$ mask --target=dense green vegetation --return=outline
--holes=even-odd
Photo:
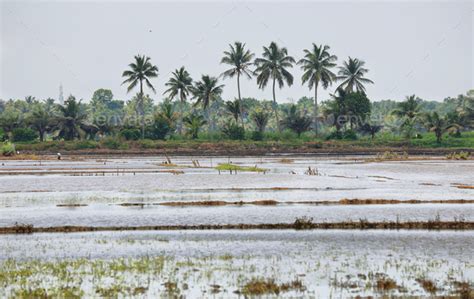
[[[64,103],[58,104],[54,99],[38,100],[30,95],[24,99],[0,100],[0,140],[14,142],[18,145],[29,143],[45,143],[36,148],[61,147],[61,141],[80,141],[67,143],[74,148],[151,148],[163,143],[151,140],[166,140],[169,144],[212,141],[237,140],[264,144],[276,141],[296,145],[306,142],[322,142],[335,139],[357,145],[410,145],[432,147],[454,147],[472,146],[472,130],[474,126],[474,90],[453,98],[448,98],[441,102],[423,100],[413,95],[402,101],[389,100],[371,101],[365,92],[366,85],[375,83],[366,77],[369,70],[364,67],[364,61],[350,57],[336,70],[337,57],[330,53],[330,46],[313,44],[311,48],[303,50],[303,58],[297,61],[289,54],[287,49],[272,42],[258,58],[243,43],[235,42],[225,51],[221,60],[228,68],[220,76],[202,75],[199,81],[194,81],[184,67],[177,69],[166,84],[165,97],[156,104],[146,90],[156,93],[152,80],[158,76],[158,67],[154,65],[149,57],[137,55],[122,74],[128,93],[138,88],[138,93],[127,101],[115,99],[110,89],[97,89],[87,103],[70,96]],[[295,81],[290,69],[297,65],[304,71],[300,82],[314,92],[314,98],[302,97],[296,104],[278,103],[276,88],[290,87]],[[259,100],[241,95],[241,77],[250,80],[254,78],[261,89],[272,86],[272,100]],[[224,101],[222,94],[224,87],[220,79],[236,78],[238,90],[235,100]],[[318,103],[318,87],[327,89],[335,82],[339,82],[331,98]]]

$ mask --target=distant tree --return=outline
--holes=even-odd
[[[446,118],[440,117],[438,113],[437,112],[433,112],[425,115],[425,125],[428,130],[435,133],[437,143],[441,143],[442,136],[445,132],[452,129],[455,129],[459,126],[456,124],[450,124]]]
[[[371,105],[370,101],[364,93],[360,92],[353,92],[345,94],[343,101],[344,109],[347,116],[349,120],[350,128],[354,130],[354,126],[357,126],[363,123],[370,114],[371,110]]]
[[[369,69],[364,68],[365,62],[356,58],[349,57],[348,60],[343,62],[343,66],[339,68],[337,79],[343,82],[338,86],[347,92],[355,91],[365,93],[365,88],[364,84],[373,84],[373,81],[364,77],[368,70]]]
[[[172,103],[170,101],[166,101],[161,105],[160,110],[157,114],[157,117],[160,118],[166,122],[170,130],[171,133],[175,130],[176,121],[178,117],[177,113],[174,110]]]
[[[236,122],[238,122],[242,110],[240,106],[241,101],[237,99],[238,100],[232,101],[227,101],[226,104],[226,108],[228,113],[232,115]]]
[[[292,105],[287,113],[286,117],[282,120],[282,122],[283,126],[293,131],[300,137],[301,133],[305,132],[309,130],[310,130],[311,124],[311,118],[306,116],[306,115],[299,113],[298,113],[296,105]]]
[[[194,106],[199,105],[206,111],[206,115],[209,121],[210,116],[209,109],[211,103],[219,99],[223,91],[224,85],[218,85],[218,79],[214,77],[211,77],[207,75],[202,75],[201,81],[195,82],[195,83],[191,90],[193,95],[193,98],[197,100]]]
[[[11,138],[11,134],[14,129],[18,127],[22,126],[22,116],[20,112],[11,106],[7,106],[4,111],[0,114],[0,126],[8,137]]]
[[[397,108],[392,111],[391,110],[391,114],[399,117],[402,121],[399,127],[402,130],[404,130],[407,137],[411,138],[414,126],[419,119],[421,115],[419,102],[420,100],[414,95],[406,96],[406,100],[397,104]]]
[[[252,118],[259,133],[264,133],[266,127],[268,123],[269,118],[269,114],[263,111],[256,111],[252,116]]]
[[[231,78],[235,76],[237,78],[238,100],[239,102],[240,114],[242,125],[244,128],[243,109],[243,105],[241,96],[240,83],[240,76],[245,75],[249,79],[251,79],[253,72],[249,69],[252,65],[252,61],[254,54],[249,51],[245,49],[245,44],[239,42],[235,42],[234,45],[230,44],[229,46],[230,50],[224,52],[224,56],[221,60],[221,64],[226,64],[232,66],[232,68],[225,71],[222,75],[225,78],[229,77]]]
[[[308,83],[308,86],[310,90],[314,87],[314,109],[313,120],[315,133],[318,134],[318,103],[317,98],[318,87],[320,83],[325,90],[336,80],[336,75],[330,70],[337,65],[335,63],[337,57],[329,53],[330,46],[324,45],[317,46],[314,42],[311,50],[305,49],[304,52],[305,54],[303,58],[297,62],[301,65],[301,67],[304,72],[302,76],[302,84]]]
[[[64,105],[58,105],[58,109],[60,113],[57,119],[58,123],[57,124],[59,131],[58,135],[66,140],[73,140],[76,138],[85,138],[88,134],[92,134],[99,129],[92,124],[87,121],[87,114],[85,110],[80,108],[80,103],[73,96],[69,96],[69,97],[64,103]]]
[[[36,104],[31,113],[27,119],[27,123],[38,132],[40,142],[43,142],[45,134],[53,128],[55,124],[55,117],[49,112],[45,108],[44,104]]]
[[[364,123],[359,129],[359,130],[362,134],[366,134],[370,135],[372,140],[375,138],[376,133],[377,133],[384,127],[381,125],[377,125],[368,123]]]
[[[90,104],[93,109],[93,111],[101,110],[105,108],[111,108],[109,107],[113,99],[113,94],[111,90],[107,89],[97,89],[93,94]]]
[[[184,105],[192,88],[192,79],[187,71],[184,66],[179,69],[175,70],[172,74],[172,76],[165,85],[169,88],[163,94],[168,94],[170,98],[174,98],[179,96],[180,106],[180,112],[178,128],[180,135],[182,132],[183,120],[183,116],[184,110],[183,112]]]
[[[324,114],[330,119],[332,124],[336,129],[337,135],[340,135],[341,130],[347,121],[347,113],[346,109],[345,100],[347,94],[344,90],[339,88],[336,92],[336,94],[332,95],[332,100],[326,102],[324,108]]]
[[[275,42],[273,42],[267,47],[263,47],[263,53],[261,58],[255,58],[255,64],[257,67],[255,71],[257,75],[257,83],[261,89],[265,88],[270,80],[272,80],[273,107],[279,132],[281,132],[278,110],[275,92],[276,82],[281,89],[285,83],[290,87],[293,83],[293,75],[287,70],[292,67],[296,60],[291,56],[289,56],[286,48],[279,48]]]
[[[141,118],[142,139],[144,138],[145,130],[145,116],[143,104],[143,99],[144,95],[143,90],[143,81],[155,94],[155,87],[151,84],[150,79],[158,77],[158,70],[157,66],[153,65],[150,58],[145,56],[136,55],[133,62],[128,65],[130,69],[123,72],[122,77],[126,78],[121,84],[128,84],[127,92],[129,92],[139,84],[139,97],[140,102],[139,107],[139,111]]]
[[[207,123],[203,116],[198,114],[193,114],[186,116],[184,119],[185,126],[186,126],[188,130],[188,134],[190,135],[192,139],[194,139],[198,138],[198,135],[201,128]]]

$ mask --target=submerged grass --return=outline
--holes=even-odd
[[[268,171],[268,169],[262,168],[257,167],[256,165],[254,166],[242,166],[229,163],[223,163],[225,164],[220,164],[214,168],[219,171],[226,171],[235,172],[239,171],[248,172],[255,172],[264,173]]]

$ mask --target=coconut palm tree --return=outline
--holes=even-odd
[[[191,135],[191,138],[194,139],[198,138],[199,130],[200,132],[201,127],[205,125],[207,122],[202,115],[198,114],[193,114],[186,116],[183,121],[188,130],[188,134]]]
[[[311,125],[311,119],[304,114],[302,113],[298,113],[296,105],[292,105],[288,111],[286,116],[283,120],[282,122],[283,126],[295,132],[299,138],[302,133],[309,130]]]
[[[279,132],[281,132],[280,123],[277,108],[278,110],[275,93],[276,82],[281,89],[285,83],[290,87],[293,83],[293,76],[288,70],[288,68],[292,68],[295,61],[294,57],[289,56],[286,48],[279,48],[275,42],[273,42],[267,47],[263,47],[263,53],[261,58],[257,58],[254,63],[257,67],[255,71],[257,75],[257,83],[261,89],[265,88],[270,80],[272,80],[273,102],[273,106]]]
[[[313,118],[315,133],[318,134],[318,125],[317,121],[318,113],[318,104],[317,97],[318,85],[321,83],[324,89],[327,89],[336,79],[336,75],[330,69],[336,66],[335,61],[337,60],[337,56],[329,54],[330,47],[326,45],[317,46],[314,42],[312,50],[304,49],[305,57],[298,61],[298,63],[304,72],[302,76],[302,84],[307,82],[310,90],[314,87],[314,113]]]
[[[53,115],[45,109],[43,104],[38,103],[33,109],[27,120],[27,123],[38,132],[40,142],[43,142],[45,134],[53,127],[54,123],[54,119]]]
[[[157,66],[153,65],[150,58],[146,56],[136,55],[133,62],[128,65],[130,69],[123,72],[122,77],[126,78],[121,84],[128,84],[127,91],[128,93],[133,89],[139,84],[139,112],[141,115],[141,119],[142,139],[144,138],[145,130],[145,126],[143,100],[144,93],[143,92],[143,81],[154,93],[156,92],[154,87],[151,83],[149,79],[158,77],[158,70]]]
[[[440,117],[438,113],[435,110],[434,112],[426,114],[425,117],[425,125],[428,130],[435,133],[437,143],[441,143],[442,136],[446,131],[453,130],[457,130],[461,127],[457,124],[450,124],[447,118]]]
[[[348,60],[343,62],[343,66],[339,68],[337,79],[343,81],[338,88],[343,88],[347,92],[353,92],[355,87],[355,91],[365,93],[365,88],[364,84],[373,84],[373,81],[364,77],[368,70],[369,69],[364,68],[365,62],[356,58],[349,57]]]
[[[232,115],[236,122],[237,124],[240,114],[241,116],[241,112],[240,101],[238,100],[234,100],[236,101],[227,101],[226,104],[226,108],[228,113]]]
[[[420,110],[419,99],[414,95],[406,96],[406,100],[397,104],[397,108],[391,111],[391,114],[399,117],[402,121],[400,124],[400,129],[406,129],[407,137],[411,137],[411,132],[414,126],[419,119],[421,115]]]
[[[253,119],[254,122],[258,132],[262,134],[264,133],[265,129],[269,119],[269,114],[263,111],[256,111],[253,115],[252,119]]]
[[[95,126],[87,122],[87,118],[88,116],[85,110],[81,108],[80,101],[77,101],[74,96],[70,96],[64,103],[64,105],[58,105],[57,108],[60,114],[57,118],[59,132],[59,136],[67,140],[73,140],[76,138],[80,139],[84,137],[89,133],[93,133]]]
[[[178,126],[178,130],[181,135],[182,132],[184,107],[184,103],[185,103],[190,92],[192,85],[192,79],[189,74],[187,70],[186,71],[184,66],[179,69],[175,70],[172,74],[172,76],[169,80],[165,85],[169,88],[163,94],[168,94],[170,98],[174,98],[179,95],[180,105],[180,114],[179,118],[180,118]]]
[[[193,97],[196,101],[195,106],[200,105],[206,112],[206,116],[208,120],[210,116],[209,109],[211,102],[218,100],[222,94],[224,85],[218,85],[218,79],[214,77],[210,77],[209,75],[202,75],[201,81],[195,82],[195,83],[191,90]]]
[[[242,125],[244,128],[243,109],[240,87],[240,76],[244,75],[250,80],[253,73],[250,69],[254,55],[251,51],[245,49],[245,44],[239,42],[235,42],[233,46],[232,44],[229,45],[230,49],[229,51],[224,51],[224,56],[221,60],[221,64],[227,64],[233,67],[225,71],[222,75],[224,78],[236,76],[237,80],[238,98],[239,102],[240,114]]]

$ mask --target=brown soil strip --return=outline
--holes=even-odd
[[[459,189],[474,189],[474,186],[468,185],[457,185],[456,187]]]
[[[375,176],[370,176],[368,177],[375,178],[390,180],[396,180],[393,178],[384,176],[380,176],[374,175]]]
[[[370,222],[363,220],[357,222],[355,221],[327,223],[298,222],[298,220],[293,223],[257,224],[231,224],[221,225],[217,224],[199,225],[169,225],[147,226],[103,226],[99,227],[85,226],[68,226],[46,227],[34,227],[31,225],[18,225],[11,227],[0,227],[0,234],[20,234],[43,233],[61,233],[84,232],[107,231],[126,231],[165,230],[252,230],[256,229],[275,230],[293,229],[297,230],[322,229],[342,229],[347,230],[356,229],[363,230],[370,229],[397,230],[401,229],[408,230],[418,229],[427,230],[474,230],[474,222],[454,221],[437,221],[415,222]]]
[[[214,206],[237,205],[273,205],[282,204],[282,202],[280,202],[273,200],[259,200],[257,201],[247,201],[249,202],[239,201],[232,202],[224,201],[204,201],[182,202],[172,202],[158,203],[158,205],[169,206]]]
[[[338,201],[285,201],[267,200],[245,201],[221,201],[217,200],[213,201],[176,201],[157,203],[121,203],[120,206],[138,206],[142,207],[146,205],[177,206],[224,206],[260,205],[264,206],[287,205],[293,204],[306,205],[362,205],[403,204],[474,204],[474,200],[464,199],[442,200],[405,200],[383,199],[342,199]]]
[[[88,205],[86,204],[58,204],[55,206],[60,207],[83,207]]]
[[[120,175],[127,174],[150,173],[162,173],[181,174],[185,173],[183,171],[171,169],[163,169],[159,170],[153,169],[114,169],[110,168],[112,169],[92,170],[86,169],[82,170],[78,169],[72,169],[68,171],[53,170],[47,169],[49,170],[25,171],[20,170],[10,171],[6,171],[0,170],[0,175],[42,175],[63,174],[75,176],[99,176],[109,174],[116,174]]]

